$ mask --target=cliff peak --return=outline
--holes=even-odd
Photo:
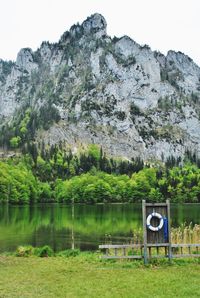
[[[106,35],[106,31],[107,25],[105,18],[100,14],[96,13],[86,19],[82,24],[83,30],[84,30],[84,34],[88,34],[100,32],[102,37],[103,34],[104,35]]]

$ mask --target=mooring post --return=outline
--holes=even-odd
[[[142,205],[143,221],[143,234],[144,250],[144,264],[147,264],[148,262],[147,247],[147,239],[146,224],[146,201],[144,200],[142,200]]]

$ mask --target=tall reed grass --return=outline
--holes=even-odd
[[[194,226],[191,222],[188,226],[186,224],[182,224],[182,225],[176,228],[171,228],[171,240],[172,244],[200,244],[200,225],[196,224]]]

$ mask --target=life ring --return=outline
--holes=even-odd
[[[149,230],[156,232],[162,229],[164,222],[162,215],[156,212],[152,212],[154,213],[149,214],[146,221],[147,226]],[[155,227],[150,224],[151,220],[154,216],[155,217],[159,219],[160,221],[159,225],[156,227]]]

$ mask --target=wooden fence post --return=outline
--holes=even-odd
[[[172,254],[171,241],[171,225],[170,220],[171,222],[170,211],[170,203],[169,199],[166,200],[167,208],[168,224],[168,240],[169,244],[168,249],[168,258],[170,262],[172,258]]]
[[[147,239],[146,224],[146,201],[144,200],[142,200],[142,205],[143,221],[143,238],[144,244],[143,242],[144,246],[144,264],[147,264],[148,262],[147,247]]]

